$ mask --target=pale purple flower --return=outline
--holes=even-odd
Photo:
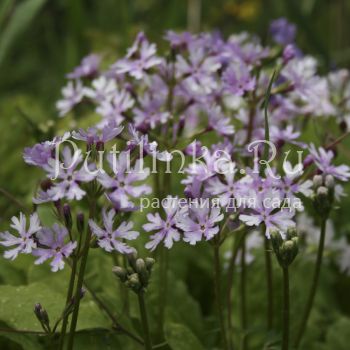
[[[105,118],[100,124],[100,128],[112,121],[118,125],[122,123],[125,118],[125,113],[134,106],[135,101],[131,97],[130,93],[125,90],[116,90],[111,100],[103,100],[99,106],[97,107],[96,112],[100,114]]]
[[[111,122],[101,129],[103,130],[98,130],[97,128],[93,127],[88,128],[87,130],[81,129],[72,132],[72,137],[77,140],[85,141],[89,145],[101,143],[103,144],[113,139],[117,136],[122,132],[123,128],[122,126],[117,127],[114,123]]]
[[[101,76],[92,81],[91,87],[85,87],[84,90],[84,96],[85,96],[97,102],[101,102],[106,100],[109,101],[111,100],[114,94],[118,94],[117,86],[115,80],[111,79],[107,79],[105,76]]]
[[[138,184],[139,182],[144,180],[149,176],[150,170],[149,168],[144,168],[142,160],[138,159],[132,167],[129,152],[121,152],[118,157],[114,154],[110,154],[107,156],[107,160],[112,171],[112,177],[106,173],[100,173],[97,178],[103,187],[111,191],[108,195],[111,200],[115,203],[118,204],[121,209],[125,209],[134,207],[134,205],[131,201],[132,198],[139,198],[142,194],[151,194],[151,187],[144,184]]]
[[[331,175],[335,178],[341,181],[348,181],[350,178],[350,167],[344,164],[344,165],[335,166],[332,163],[334,157],[334,153],[330,150],[326,150],[320,146],[317,150],[313,143],[309,148],[310,156],[319,170],[325,175]]]
[[[101,57],[95,54],[90,54],[82,59],[80,65],[75,68],[72,73],[67,74],[67,78],[72,79],[77,79],[85,77],[89,77],[95,75],[98,71],[101,59]]]
[[[130,138],[127,142],[127,149],[131,151],[136,150],[134,149],[139,148],[140,152],[140,156],[142,157],[146,155],[150,155],[155,158],[161,161],[165,161],[167,162],[171,160],[173,156],[169,152],[165,151],[157,151],[158,146],[157,141],[149,142],[149,138],[147,134],[142,134],[135,128],[133,124],[129,124],[128,128],[130,136]]]
[[[209,107],[207,111],[209,121],[208,122],[208,129],[213,130],[214,130],[221,136],[228,136],[233,134],[234,132],[234,127],[231,123],[231,120],[222,113],[221,107],[217,105],[212,105],[214,106]]]
[[[177,33],[173,31],[170,30],[166,32],[165,39],[170,42],[171,47],[177,49],[177,48],[182,49],[186,49],[192,44],[195,39],[194,35],[188,32]]]
[[[168,197],[162,201],[162,206],[164,210],[165,214],[165,219],[162,218],[159,213],[152,214],[152,213],[147,214],[147,218],[149,222],[143,225],[143,229],[148,232],[153,231],[157,231],[156,233],[150,236],[151,240],[144,246],[152,251],[155,250],[158,245],[161,241],[164,241],[164,246],[170,249],[173,245],[174,241],[176,242],[180,240],[180,235],[179,231],[176,226],[177,221],[178,205],[178,198],[172,197]]]
[[[138,34],[136,39],[132,47],[128,49],[127,56],[123,59],[118,61],[112,66],[112,70],[115,70],[117,74],[124,74],[126,73],[138,80],[142,79],[147,71],[151,68],[159,65],[162,63],[162,59],[156,56],[156,44],[150,44],[144,34],[142,32]]]
[[[37,144],[32,147],[28,147],[24,149],[23,155],[24,161],[28,164],[44,168],[48,165],[50,159],[53,159],[55,156],[55,149],[58,144],[65,141],[70,137],[70,133],[66,132],[62,137],[56,137],[51,141],[47,141]]]
[[[245,92],[252,91],[254,90],[256,85],[256,81],[255,77],[251,77],[251,75],[247,65],[242,63],[238,64],[233,64],[228,67],[223,73],[222,78],[225,90],[230,93],[237,96],[243,96]]]
[[[31,214],[29,222],[29,226],[27,229],[27,220],[24,214],[20,212],[19,218],[15,217],[15,216],[11,218],[12,224],[10,225],[16,232],[17,230],[18,235],[14,235],[7,231],[0,233],[0,244],[6,247],[16,246],[15,248],[5,251],[4,256],[5,258],[13,260],[17,257],[19,253],[23,253],[30,254],[37,245],[34,236],[41,228],[41,225],[37,213]]]
[[[78,166],[82,163],[83,159],[80,149],[73,153],[67,145],[62,152],[63,160],[62,164],[57,160],[50,160],[49,164],[46,168],[49,177],[53,179],[57,179],[47,191],[38,193],[40,198],[34,199],[34,203],[42,203],[46,199],[50,201],[56,201],[63,198],[70,200],[80,200],[85,196],[86,192],[80,187],[81,183],[90,182],[95,178],[95,173],[84,163],[79,169]]]
[[[68,113],[78,104],[82,101],[84,95],[84,91],[83,86],[80,80],[76,80],[75,82],[71,81],[70,80],[66,86],[62,88],[62,92],[63,98],[56,103],[56,108],[57,108],[59,112],[59,116],[62,117],[66,115]]]
[[[169,112],[164,110],[164,102],[165,102],[163,98],[155,98],[157,97],[150,94],[146,93],[141,97],[139,99],[140,107],[134,108],[133,112],[134,114],[134,120],[136,128],[140,130],[148,130],[149,128],[153,129],[160,125],[167,123],[171,116]]]
[[[114,228],[115,220],[115,210],[113,209],[109,210],[103,209],[102,212],[103,223],[104,227],[102,228],[97,225],[93,220],[89,219],[89,225],[92,232],[97,238],[98,245],[102,248],[108,252],[115,250],[122,254],[132,253],[135,250],[122,241],[124,240],[134,240],[139,236],[139,232],[135,231],[132,231],[133,226],[133,222],[123,222],[116,228]]]
[[[38,242],[38,248],[33,250],[33,255],[39,258],[35,262],[35,264],[41,264],[48,259],[52,259],[51,264],[50,262],[52,272],[56,272],[64,268],[65,262],[64,260],[70,256],[73,252],[77,245],[77,242],[71,242],[65,243],[65,239],[68,235],[68,232],[66,228],[55,223],[52,228],[46,227],[42,228],[36,235]]]
[[[240,197],[241,184],[235,177],[237,170],[235,163],[230,164],[231,169],[227,168],[220,176],[216,176],[208,180],[206,187],[206,191],[220,200],[220,206],[227,207],[233,199],[239,199]]]
[[[294,42],[296,34],[296,26],[288,21],[286,18],[280,18],[271,22],[270,27],[270,32],[275,42],[279,44],[284,45],[290,44]]]
[[[208,56],[202,47],[195,45],[189,47],[189,56],[187,61],[182,55],[177,55],[176,68],[176,76],[179,78],[184,78],[183,83],[187,89],[195,93],[208,94],[217,88],[218,84],[213,74],[220,70],[221,64],[216,56]]]
[[[286,209],[282,207],[284,203],[284,199],[279,190],[270,189],[255,194],[254,199],[254,205],[249,208],[246,213],[240,215],[239,219],[248,226],[255,226],[257,227],[264,223],[266,229],[265,234],[269,239],[271,231],[277,230],[283,236],[286,231],[291,227],[295,227],[295,223],[292,219],[296,212],[291,208]]]
[[[194,245],[203,239],[208,240],[212,239],[219,231],[219,227],[218,224],[224,219],[224,215],[220,213],[220,208],[214,207],[211,208],[209,205],[203,205],[199,204],[197,205],[193,205],[185,209],[179,214],[177,222],[177,226],[184,232],[184,241],[190,243],[188,244]]]

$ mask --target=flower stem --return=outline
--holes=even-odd
[[[146,309],[143,292],[139,292],[141,293],[138,293],[138,298],[140,311],[141,319],[143,330],[144,344],[145,350],[152,350],[152,345],[151,340],[147,315]]]
[[[246,348],[247,341],[246,336],[247,317],[246,308],[246,260],[245,262],[246,254],[246,246],[245,237],[244,237],[242,242],[241,253],[241,265],[240,286],[240,295],[241,301],[240,305],[241,327],[243,333],[242,334],[240,350],[245,350]]]
[[[226,335],[223,308],[221,296],[221,269],[220,265],[219,246],[218,242],[214,242],[214,279],[216,299],[217,304],[217,308],[219,319],[221,336],[222,346],[224,350],[228,350],[228,347]]]
[[[86,268],[90,244],[92,233],[91,229],[88,227],[86,236],[82,252],[82,256],[79,270],[77,283],[75,293],[75,303],[71,321],[69,338],[68,339],[68,343],[67,350],[73,350],[74,338],[78,319],[80,303],[81,295],[81,290],[83,286],[85,270]],[[92,218],[95,216],[96,202],[93,197],[90,204],[90,210],[89,217]]]
[[[76,272],[77,260],[77,256],[75,256],[73,261],[71,273],[68,290],[67,293],[66,304],[66,308],[69,303],[70,302],[73,295],[74,284]],[[62,350],[64,346],[64,340],[68,323],[68,321],[69,315],[66,315],[63,319],[62,324],[60,337],[59,350]]]
[[[267,330],[271,330],[273,326],[273,278],[272,265],[271,256],[270,252],[271,252],[269,245],[269,241],[267,237],[265,235],[264,239],[265,251],[265,262],[266,272],[267,294]],[[263,232],[265,232],[265,228],[264,227]]]
[[[326,227],[327,217],[322,219],[321,226],[319,244],[316,262],[311,288],[309,294],[308,300],[304,311],[303,316],[296,339],[294,346],[297,349],[299,346],[302,338],[306,329],[309,316],[313,305],[318,283],[322,262],[324,247],[326,231]]]
[[[283,327],[282,346],[282,350],[288,350],[289,348],[289,307],[290,302],[289,297],[289,271],[288,267],[284,267],[286,268],[283,268]]]

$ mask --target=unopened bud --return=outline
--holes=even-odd
[[[137,252],[135,251],[133,252],[128,254],[127,257],[129,264],[133,269],[136,273],[137,269],[136,268]]]
[[[84,232],[85,226],[84,214],[81,212],[77,214],[77,229],[80,234],[82,234]]]
[[[331,175],[327,175],[325,179],[325,186],[329,189],[334,189],[335,184],[334,177]]]
[[[42,325],[45,330],[48,329],[49,329],[49,318],[46,310],[42,307],[40,303],[36,303],[34,307],[34,312],[37,318]]]
[[[145,263],[148,271],[151,272],[152,269],[155,263],[155,260],[152,258],[147,257],[145,260]]]
[[[139,276],[140,281],[145,288],[148,284],[149,277],[149,273],[146,267],[145,261],[142,259],[140,258],[136,260],[136,270]]]
[[[140,282],[139,277],[137,273],[135,273],[129,276],[127,282],[126,280],[126,285],[136,293],[138,293],[142,288],[142,286]]]
[[[321,186],[323,185],[323,179],[322,175],[315,175],[313,178],[313,185],[315,189],[316,189]]]
[[[329,193],[328,188],[323,186],[320,186],[317,190],[316,195],[317,193],[317,197],[322,198],[327,198]]]
[[[114,266],[112,270],[115,275],[123,282],[125,282],[127,279],[127,275],[128,275],[127,271],[123,268],[118,266]]]
[[[73,223],[72,219],[71,210],[69,204],[65,204],[63,207],[63,212],[65,223],[66,226],[68,230],[71,230]]]

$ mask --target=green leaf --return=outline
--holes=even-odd
[[[2,35],[0,39],[0,65],[1,65],[11,46],[15,40],[21,33],[27,29],[31,22],[38,13],[46,1],[47,0],[27,0],[17,6],[13,15],[10,19],[9,23],[4,30]]]
[[[65,294],[51,287],[48,278],[45,283],[34,283],[24,286],[0,286],[0,293],[1,297],[0,304],[0,319],[6,323],[10,327],[21,330],[34,331],[41,331],[42,329],[33,312],[33,308],[36,303],[40,302],[47,311],[52,325],[60,316],[65,304]],[[77,329],[106,328],[110,328],[110,323],[102,313],[87,294],[81,302]]]
[[[170,346],[174,350],[204,350],[203,346],[195,335],[186,327],[180,324],[174,323],[167,323],[165,326],[165,336],[166,340]]]

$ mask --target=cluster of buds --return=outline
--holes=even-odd
[[[285,239],[282,238],[279,232],[276,231],[271,233],[272,246],[277,258],[279,263],[282,268],[288,268],[290,264],[294,261],[295,258],[298,253],[298,240],[297,230],[294,228],[288,228]]]
[[[328,217],[333,205],[334,197],[334,192],[335,184],[334,177],[331,175],[321,176],[323,175],[315,175],[313,179],[314,195],[313,202],[314,200],[314,206],[317,212],[323,217]]]
[[[125,268],[118,266],[113,267],[113,271],[120,280],[123,283],[137,294],[144,292],[147,288],[151,275],[152,270],[155,260],[148,257],[144,259],[137,257],[137,253],[135,252],[127,255],[128,264],[129,266]]]
[[[40,303],[36,303],[34,307],[34,313],[39,321],[43,329],[46,333],[50,333],[51,332],[50,325],[49,317],[47,312],[42,306]]]

